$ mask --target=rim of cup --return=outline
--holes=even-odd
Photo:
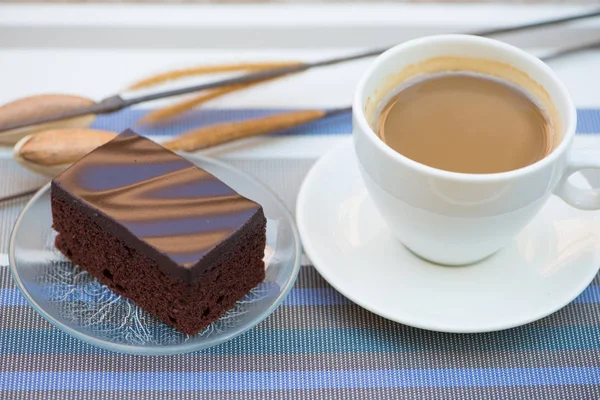
[[[436,177],[461,181],[486,182],[513,179],[539,170],[554,162],[568,147],[575,133],[577,117],[575,107],[566,87],[551,68],[538,58],[519,48],[497,40],[466,34],[445,34],[422,37],[404,42],[389,49],[377,57],[363,73],[355,92],[352,109],[354,120],[367,137],[383,153],[397,162],[416,170]],[[484,44],[504,52],[510,52],[532,64],[549,77],[556,85],[559,93],[567,107],[563,124],[563,133],[560,144],[543,158],[530,165],[514,170],[496,173],[487,173],[483,174],[452,172],[431,167],[413,160],[397,152],[382,141],[367,121],[364,111],[365,86],[370,77],[376,72],[380,65],[387,62],[398,53],[413,49],[427,43],[436,42],[441,45],[450,41],[454,42],[458,41]],[[554,98],[550,98],[555,104]]]

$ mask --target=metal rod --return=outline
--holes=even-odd
[[[561,49],[558,50],[540,57],[544,61],[548,61],[568,55],[574,53],[582,51],[596,48],[600,47],[600,41],[593,42],[577,46]]]
[[[314,68],[326,66],[377,56],[389,49],[389,47],[385,47],[342,57],[337,57],[316,62],[308,63],[292,66],[279,68],[243,75],[239,77],[231,78],[173,90],[151,94],[125,100],[127,106],[167,97],[175,96],[192,92],[220,87],[257,81],[303,71]],[[488,36],[531,29],[600,16],[600,9],[580,14],[508,27],[491,29],[473,33],[474,35],[483,36]]]
[[[0,197],[0,202],[4,202],[18,198],[34,194],[41,189],[41,187],[38,187],[34,188],[19,192],[11,194],[6,196]]]
[[[599,9],[585,13],[577,14],[567,17],[562,17],[536,22],[538,23],[528,23],[528,24],[519,26],[519,25],[502,28],[495,28],[488,30],[481,31],[473,34],[481,36],[488,36],[514,32],[523,30],[523,28],[528,29],[534,29],[542,27],[565,23],[588,18],[594,17],[600,15],[600,11]]]

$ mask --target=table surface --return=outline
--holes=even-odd
[[[248,333],[216,348],[185,355],[158,357],[143,357],[107,352],[78,341],[52,327],[33,310],[15,288],[7,268],[5,255],[10,228],[27,199],[18,199],[0,206],[0,399],[184,398],[205,399],[255,398],[452,399],[600,399],[600,275],[577,300],[551,316],[519,328],[487,334],[448,334],[425,331],[390,322],[351,303],[328,285],[306,259],[291,295],[271,316]],[[478,8],[390,7],[375,11],[359,7],[359,12],[375,22],[361,25],[346,8],[297,8],[294,16],[278,8],[242,7],[245,12],[223,15],[220,10],[188,8],[179,13],[166,6],[151,9],[99,7],[49,8],[10,7],[0,10],[0,102],[37,92],[73,92],[100,98],[149,73],[186,65],[261,59],[320,59],[380,43],[392,33],[399,40],[434,31],[478,28],[486,24],[514,23],[576,9],[559,7],[505,9],[494,6]],[[345,114],[288,132],[249,140],[203,152],[239,167],[268,184],[293,211],[299,185],[316,158],[350,136],[351,122]],[[369,60],[307,73],[216,101],[205,110],[194,112],[170,127],[143,131],[159,140],[195,126],[218,120],[242,119],[283,108],[333,107],[348,104],[356,82]],[[550,63],[568,87],[581,113],[576,147],[600,148],[599,51],[589,51]],[[597,23],[563,28],[560,32],[506,37],[510,41],[536,52],[600,35]],[[10,160],[9,149],[0,150],[0,195],[42,184],[46,180],[24,170]],[[118,130],[130,127],[146,110],[137,108],[97,119],[95,127]],[[348,36],[349,26],[361,35]],[[239,45],[242,37],[247,36],[246,46]]]

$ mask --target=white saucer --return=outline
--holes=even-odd
[[[319,160],[308,174],[300,190],[297,207],[297,221],[305,251],[323,277],[341,293],[359,305],[385,318],[415,327],[444,332],[484,332],[510,328],[531,322],[553,313],[570,302],[585,289],[597,273],[600,265],[600,212],[580,211],[568,206],[554,196],[537,216],[511,244],[491,257],[477,264],[455,267],[436,265],[420,259],[405,248],[390,232],[370,200],[359,173],[352,143],[348,141]]]

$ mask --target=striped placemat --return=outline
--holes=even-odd
[[[302,267],[298,281],[288,298],[271,316],[245,335],[212,349],[185,355],[154,357],[124,355],[101,350],[72,338],[51,326],[30,307],[15,287],[6,266],[0,266],[0,399],[137,399],[141,398],[192,399],[481,399],[600,399],[600,276],[573,302],[553,315],[523,327],[487,334],[448,334],[425,331],[390,322],[355,305],[333,290],[308,263]],[[256,176],[274,189],[293,211],[299,184],[314,161],[314,150],[301,146],[332,146],[337,136],[342,140],[351,130],[349,115],[341,115],[256,142],[250,141],[244,152],[228,154],[225,160]],[[267,114],[279,110],[205,110],[194,114],[167,128],[139,129],[142,133],[158,137],[170,136],[192,127],[219,121],[234,120]],[[46,181],[21,169],[8,158],[0,159],[0,194],[26,189]],[[578,147],[600,146],[600,109],[579,109]],[[26,200],[15,200],[0,206],[0,251],[5,253],[10,227]],[[130,110],[99,119],[94,126],[118,131],[132,126],[143,110]]]

